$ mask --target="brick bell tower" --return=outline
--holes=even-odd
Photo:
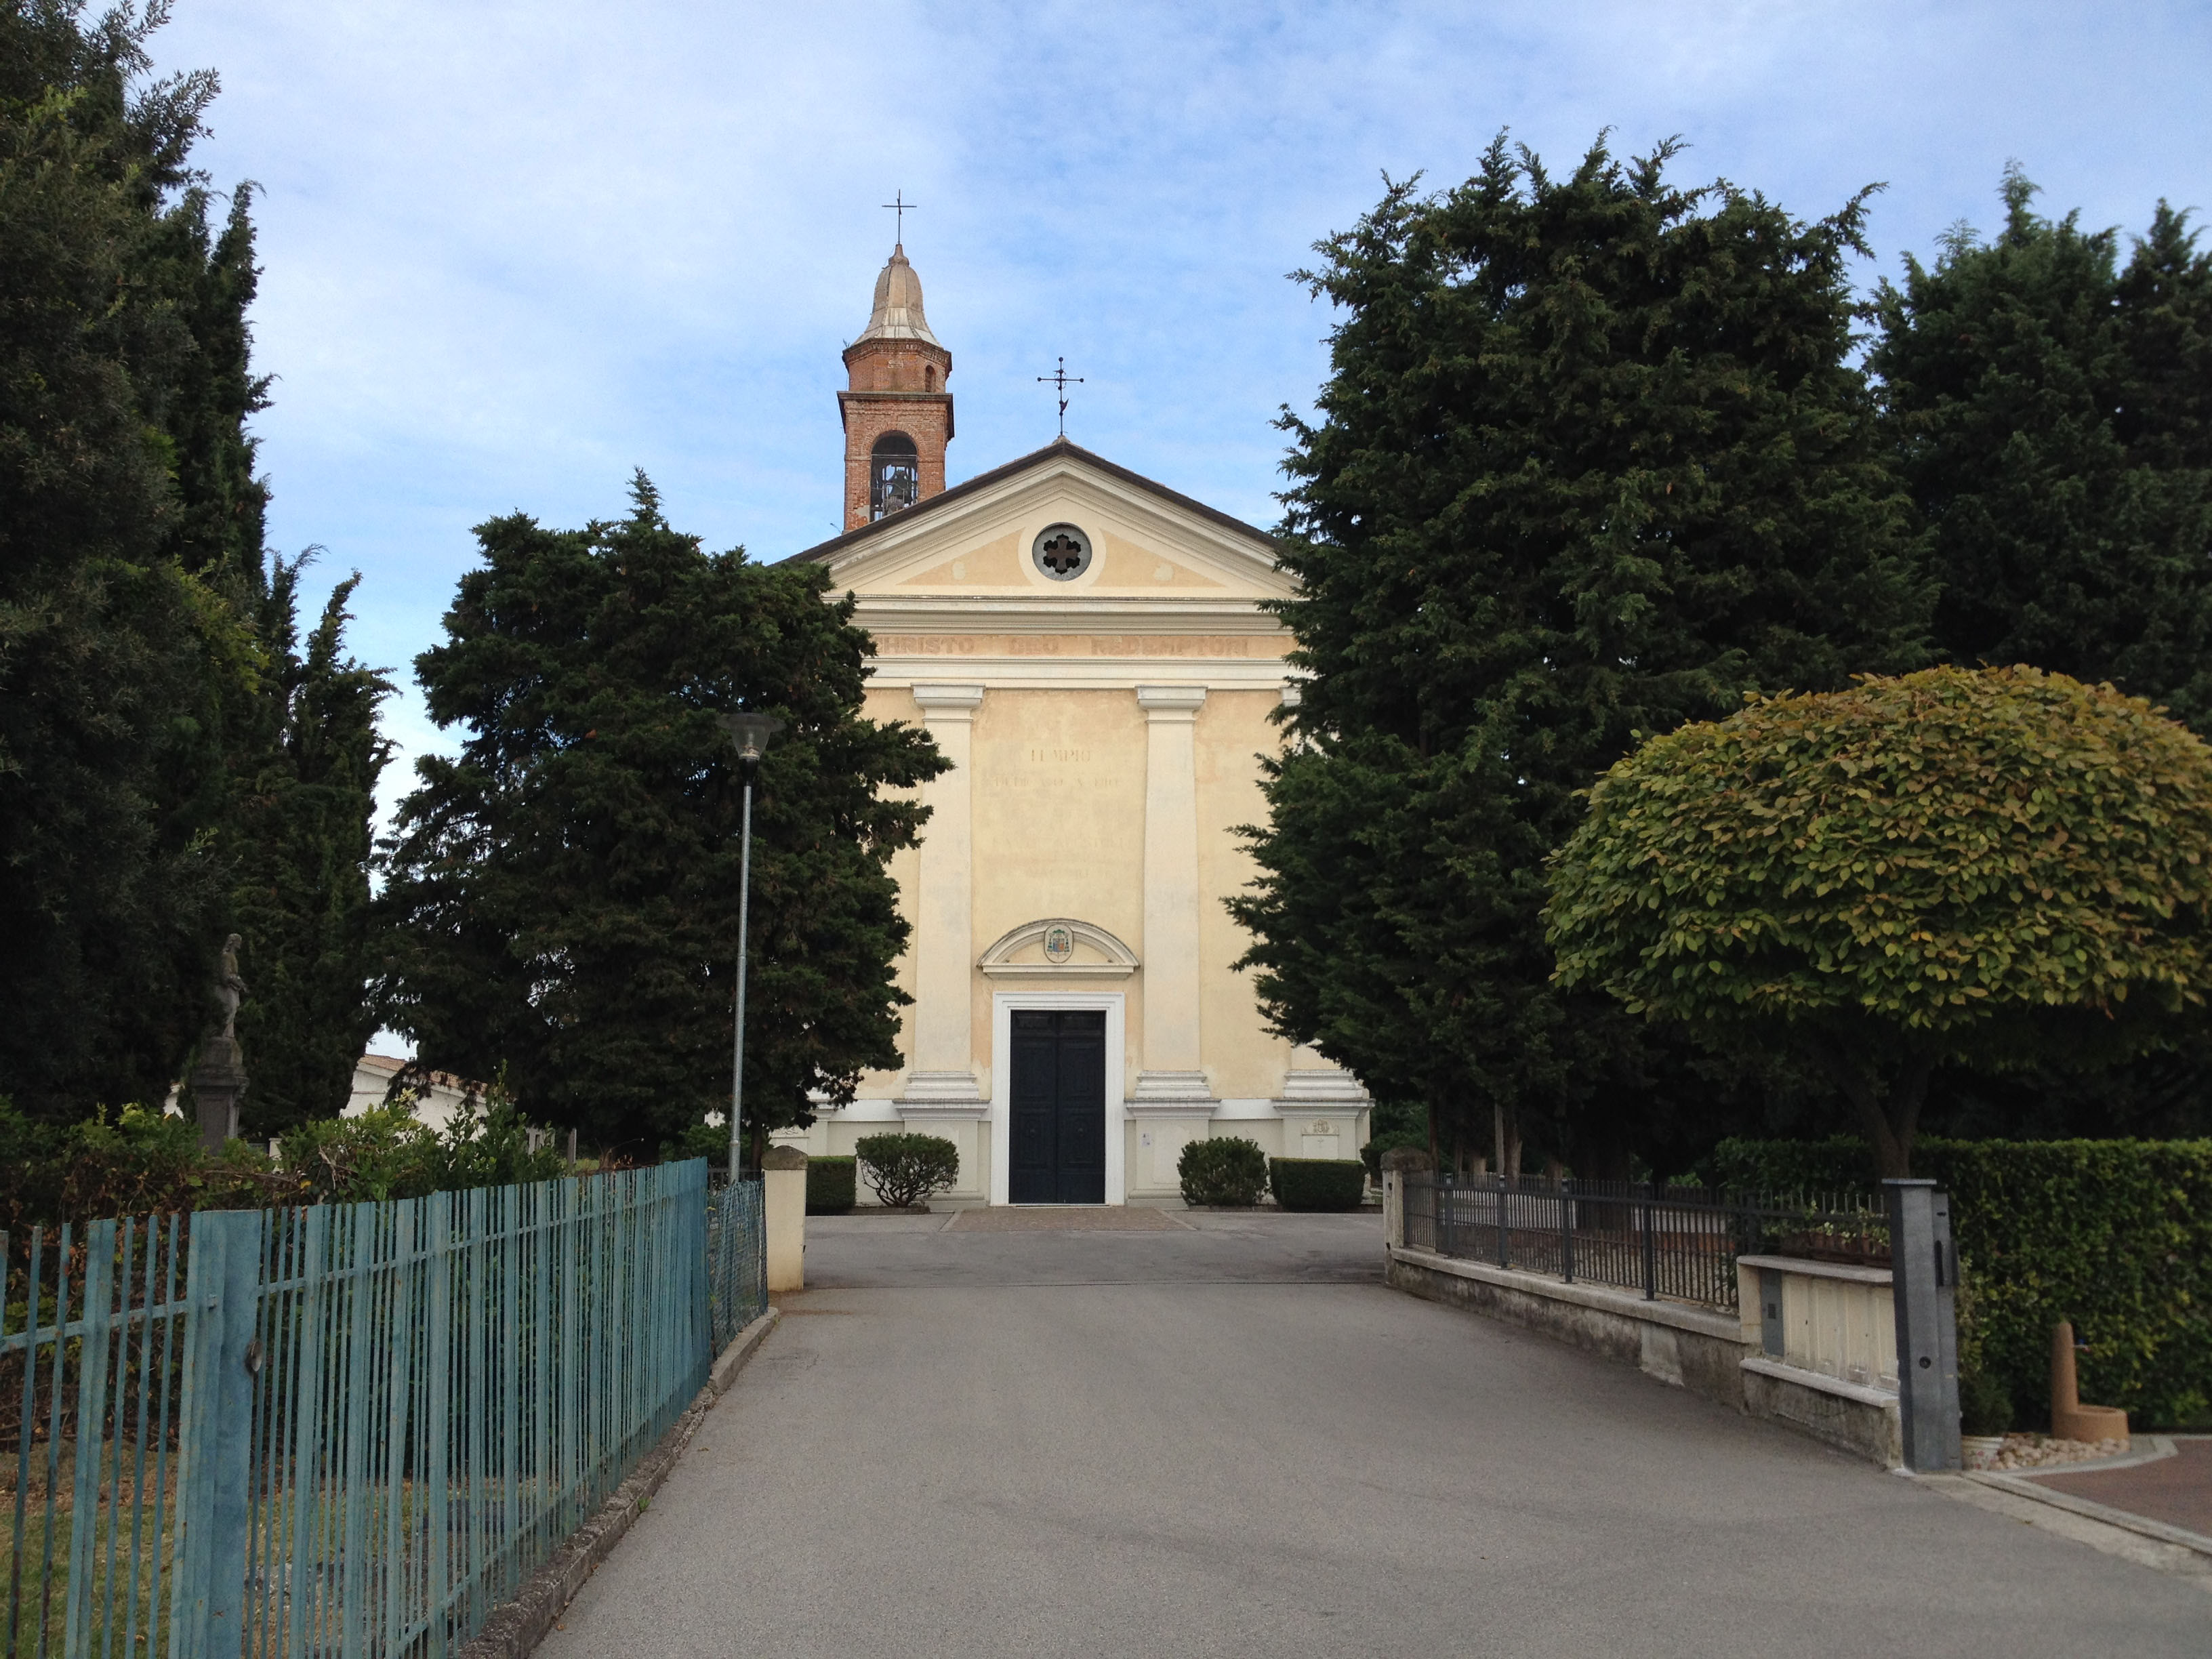
[[[876,283],[872,313],[866,329],[842,354],[848,372],[848,388],[837,394],[846,441],[844,528],[849,532],[945,489],[945,450],[954,434],[952,398],[945,387],[951,369],[951,356],[933,337],[925,319],[921,286],[901,246],[896,246]]]

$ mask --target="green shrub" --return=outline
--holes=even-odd
[[[566,1171],[565,1157],[551,1141],[532,1152],[529,1127],[511,1102],[496,1094],[487,1109],[468,1105],[441,1132],[415,1120],[403,1107],[381,1108],[352,1117],[309,1120],[283,1136],[276,1160],[256,1145],[234,1139],[216,1155],[201,1151],[194,1123],[137,1105],[76,1124],[55,1124],[27,1119],[0,1097],[0,1229],[197,1209],[230,1209],[416,1197],[436,1192],[556,1178]]]
[[[811,1215],[840,1214],[851,1211],[856,1201],[856,1160],[853,1155],[815,1157],[810,1159],[806,1172],[806,1213]]]
[[[730,1138],[727,1124],[709,1124],[703,1121],[689,1126],[684,1131],[661,1146],[659,1161],[664,1163],[685,1161],[694,1158],[704,1158],[716,1172],[727,1170]]]
[[[1267,1188],[1267,1158],[1259,1145],[1239,1136],[1189,1141],[1182,1148],[1176,1164],[1184,1202],[1194,1206],[1247,1206],[1256,1205]]]
[[[931,1194],[951,1187],[958,1173],[958,1149],[950,1139],[926,1134],[890,1133],[863,1137],[856,1142],[855,1152],[870,1186],[884,1206],[898,1208],[924,1206]]]
[[[1342,1212],[1358,1208],[1364,1196],[1366,1170],[1359,1159],[1316,1159],[1278,1158],[1269,1160],[1269,1173],[1273,1193],[1279,1207],[1291,1211]]]
[[[1914,1170],[1948,1191],[1973,1329],[1961,1337],[1977,1346],[1982,1370],[2024,1417],[2041,1423],[2047,1410],[2050,1329],[2057,1320],[2071,1319],[2086,1349],[2079,1368],[2082,1399],[2128,1409],[2137,1429],[2194,1425],[2212,1419],[2212,1140],[1932,1141],[1915,1146]],[[1722,1141],[1708,1164],[1719,1184],[1778,1191],[1873,1191],[1872,1160],[1864,1143],[1842,1138],[1822,1142]]]
[[[2014,1407],[2003,1383],[1988,1370],[1962,1370],[1960,1378],[1961,1432],[1970,1435],[2000,1436],[2011,1431],[2014,1419]]]
[[[1360,1150],[1359,1157],[1370,1181],[1379,1182],[1381,1176],[1381,1158],[1383,1153],[1401,1147],[1418,1147],[1425,1149],[1430,1142],[1425,1129],[1401,1128],[1385,1131],[1375,1134]]]

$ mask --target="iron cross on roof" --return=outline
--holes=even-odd
[[[1036,377],[1039,383],[1050,383],[1055,386],[1058,397],[1059,424],[1059,436],[1065,438],[1065,416],[1069,404],[1066,389],[1069,385],[1084,383],[1082,377],[1070,377],[1066,374],[1064,356],[1057,359],[1058,367],[1054,375]]]
[[[902,188],[895,191],[895,203],[881,204],[884,209],[895,210],[895,240],[902,246],[902,218],[904,211],[915,209],[919,204],[903,202]]]

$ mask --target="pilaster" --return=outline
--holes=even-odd
[[[921,833],[915,926],[916,980],[914,1016],[915,1054],[901,1106],[951,1108],[981,1105],[971,1053],[973,960],[971,739],[974,713],[986,695],[981,684],[915,684],[911,690],[927,729],[951,769],[924,786],[924,799],[932,813]]]
[[[1207,695],[1202,685],[1139,685],[1135,695],[1147,718],[1143,966],[1144,981],[1143,1064],[1130,1097],[1136,1103],[1207,1102],[1213,1097],[1202,1066],[1200,951],[1200,893],[1196,796],[1195,721]]]

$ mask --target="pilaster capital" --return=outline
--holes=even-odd
[[[1201,685],[1140,685],[1135,688],[1136,700],[1152,720],[1193,718],[1206,700],[1207,689]]]
[[[979,684],[915,684],[910,688],[915,702],[927,717],[958,718],[970,714],[984,698],[985,688]]]

